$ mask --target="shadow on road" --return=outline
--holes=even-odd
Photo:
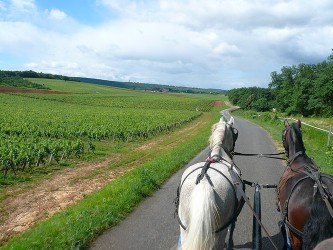
[[[283,245],[283,238],[281,234],[282,233],[279,233],[271,237],[273,241],[277,247],[278,249],[282,249]],[[274,248],[271,243],[268,237],[263,237],[262,240],[262,250],[270,250],[274,249]],[[234,249],[252,249],[252,242],[247,242],[247,243],[240,245],[236,245],[235,244]]]

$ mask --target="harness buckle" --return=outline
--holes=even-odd
[[[313,189],[314,187],[313,198],[315,196],[318,190],[318,184],[316,183],[314,183]]]
[[[209,157],[205,160],[210,163],[215,163],[216,161],[213,157]]]

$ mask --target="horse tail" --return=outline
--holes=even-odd
[[[303,247],[301,248],[304,250],[310,250],[314,249],[317,244],[322,241],[333,236],[333,219],[330,214],[320,194],[317,193],[314,198],[311,208],[310,212],[310,216],[304,227],[303,237],[302,242]]]
[[[182,244],[181,250],[200,250],[213,249],[215,243],[215,239],[216,221],[218,217],[218,210],[215,198],[215,193],[212,186],[208,182],[204,177],[195,187],[192,192],[190,200],[189,215],[189,220],[187,230],[187,235]]]

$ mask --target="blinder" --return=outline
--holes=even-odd
[[[225,123],[227,127],[228,124],[232,129],[233,139],[234,143],[235,143],[238,137],[238,129],[237,129],[232,126],[234,125],[227,122]]]
[[[236,141],[238,137],[238,130],[236,128],[232,127],[233,137],[234,142],[236,142]]]
[[[286,156],[289,157],[289,145],[287,144],[286,137],[287,132],[290,130],[290,127],[288,127],[283,130],[282,138],[283,144],[285,151]]]
[[[231,152],[233,152],[235,148],[235,144],[238,137],[238,130],[235,128],[231,126],[232,130],[233,142],[233,144]]]

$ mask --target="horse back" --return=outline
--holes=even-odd
[[[241,195],[237,190],[235,183],[242,183],[242,182],[237,172],[228,166],[222,163],[212,163],[208,169],[207,172],[208,177],[210,180],[215,193],[215,197],[219,211],[224,220],[220,222],[219,226],[221,226],[225,223],[227,219],[233,217],[234,213],[238,210],[238,206],[243,204],[239,201],[242,199]],[[197,184],[196,183],[197,177],[201,172],[204,162],[198,163],[191,166],[185,170],[182,176],[181,181],[180,195],[179,199],[181,214],[185,216],[182,218],[186,224],[187,222],[188,206],[190,197],[193,190]]]

